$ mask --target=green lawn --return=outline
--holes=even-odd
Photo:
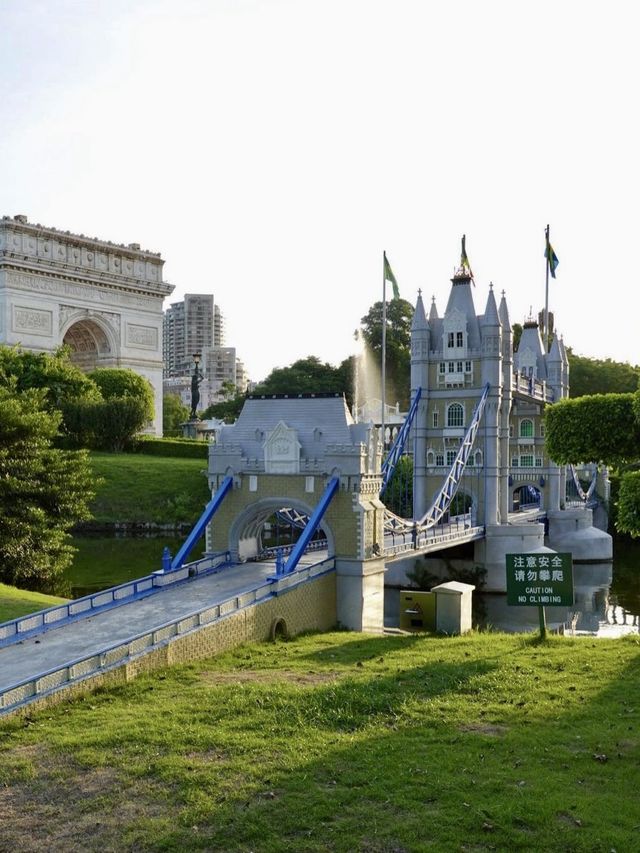
[[[637,637],[612,641],[553,638],[543,644],[531,637],[488,633],[452,639],[423,636],[369,636],[344,632],[303,637],[291,642],[245,646],[214,659],[140,678],[131,684],[0,725],[0,814],[4,849],[23,849],[24,838],[47,839],[48,849],[168,851],[318,851],[385,853],[415,851],[627,851],[640,849],[640,817],[637,794],[640,783],[640,643]]]
[[[206,470],[206,460],[148,456],[141,454],[120,454],[91,452],[92,466],[97,476],[103,479],[92,507],[95,521],[111,523],[119,521],[164,523],[195,522],[210,497],[206,477],[202,472]]]
[[[0,623],[14,619],[33,612],[51,607],[66,600],[66,599],[21,589],[0,583]]]

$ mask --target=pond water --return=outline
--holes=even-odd
[[[551,630],[563,630],[568,634],[611,637],[640,632],[640,542],[614,537],[614,563],[574,564],[574,608],[546,607],[547,627]],[[490,628],[510,632],[539,631],[539,615],[537,607],[517,607],[507,605],[506,594],[473,594],[473,620],[475,628]],[[385,627],[398,627],[400,615],[400,589],[385,588]]]
[[[619,538],[614,540],[614,563],[574,564],[575,607],[571,608],[546,608],[548,628],[556,630],[563,625],[566,631],[601,636],[615,636],[640,630],[640,542]],[[66,575],[60,594],[75,598],[146,575],[160,568],[163,549],[166,545],[174,556],[185,537],[159,536],[129,536],[74,537],[73,544],[79,550]],[[511,607],[506,604],[506,595],[474,594],[474,625],[479,626],[514,632],[539,630],[538,610],[534,607]],[[385,588],[385,627],[397,627],[399,623],[399,589]],[[197,559],[205,549],[203,538],[194,547],[189,559]]]
[[[164,547],[168,547],[174,556],[183,543],[186,537],[177,537],[169,535],[137,536],[102,536],[74,536],[72,544],[77,550],[73,563],[66,572],[60,594],[73,598],[78,598],[149,574],[161,568],[161,560]],[[204,538],[196,543],[188,559],[194,560],[201,556],[204,549]]]

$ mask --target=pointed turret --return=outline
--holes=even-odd
[[[427,418],[429,391],[429,368],[430,328],[425,314],[421,291],[419,291],[411,328],[411,397],[413,402],[419,391],[421,395],[413,428],[414,440],[414,509],[415,517],[420,518],[427,509],[426,472],[427,432]]]
[[[500,326],[501,322],[499,316],[493,291],[493,284],[490,282],[490,288],[484,315],[483,316],[481,322],[481,326]]]
[[[429,328],[422,298],[421,291],[419,291],[418,297],[415,308],[411,328],[411,332],[424,330]]]
[[[563,396],[568,397],[570,384],[569,379],[569,364],[568,355],[563,340],[562,336],[560,336],[559,345],[560,354],[562,359],[562,376]]]
[[[444,316],[444,337],[447,338],[448,332],[464,328],[466,332],[465,337],[465,345],[468,350],[479,350],[481,343],[479,326],[471,289],[471,276],[460,267],[451,280],[452,285]],[[447,348],[447,339],[443,345]]]
[[[533,318],[529,318],[524,324],[518,351],[514,356],[515,369],[523,376],[543,381],[547,379],[547,371],[545,362],[543,345],[538,324]]]
[[[563,396],[562,391],[562,381],[563,367],[558,335],[555,333],[550,350],[545,360],[547,365],[548,380],[553,392],[555,401],[559,399]]]
[[[438,311],[437,310],[435,296],[432,296],[432,302],[430,307],[429,318],[429,323],[433,323],[431,322],[439,319]]]
[[[498,313],[503,330],[502,332],[511,331],[511,327],[509,315],[504,290],[503,290],[501,295],[501,299],[499,308]]]

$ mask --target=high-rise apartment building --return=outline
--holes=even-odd
[[[164,314],[163,325],[163,347],[165,376],[175,376],[192,370],[194,353],[201,353],[206,349],[222,345],[223,319],[219,307],[214,304],[213,294],[185,294],[184,300],[171,305]]]

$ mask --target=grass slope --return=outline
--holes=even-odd
[[[150,522],[162,524],[196,521],[209,498],[206,476],[202,473],[206,466],[206,460],[148,456],[140,454],[118,454],[93,452],[90,458],[95,475],[103,479],[91,509],[96,521],[105,523],[124,522]]]
[[[39,610],[48,608],[65,601],[66,599],[21,589],[0,583],[0,623],[14,619]]]
[[[20,720],[0,723],[0,819],[4,849],[37,850],[37,839],[47,839],[48,849],[168,851],[196,850],[316,853],[519,850],[552,851],[623,851],[640,848],[640,814],[636,806],[640,775],[640,644],[637,637],[612,641],[553,638],[543,644],[522,635],[479,634],[460,638],[386,637],[338,633],[303,637],[289,643],[246,646],[210,660],[156,674]]]

